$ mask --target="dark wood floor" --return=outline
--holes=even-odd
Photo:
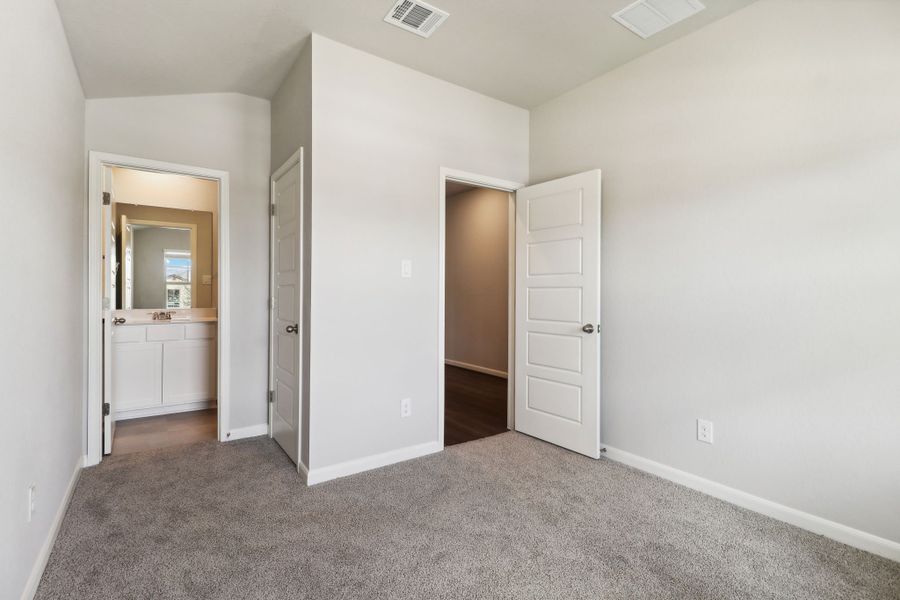
[[[113,455],[118,455],[215,439],[217,434],[217,410],[211,409],[121,421],[117,421],[113,443]]]
[[[507,380],[502,378],[452,366],[445,366],[445,423],[444,442],[447,446],[495,435],[507,431]]]

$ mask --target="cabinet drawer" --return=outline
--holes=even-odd
[[[215,337],[216,331],[216,323],[193,323],[185,325],[185,339],[211,339]]]
[[[148,326],[147,331],[147,341],[174,341],[184,339],[184,325],[178,324],[168,324],[164,325],[156,325]]]
[[[125,343],[144,342],[146,339],[146,326],[116,326],[112,328],[111,334],[113,343]]]

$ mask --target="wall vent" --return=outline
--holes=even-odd
[[[681,21],[698,13],[706,8],[699,0],[639,0],[612,15],[612,18],[636,34],[645,39]]]
[[[417,0],[398,0],[385,17],[385,21],[394,25],[423,37],[427,38],[449,17],[449,13]]]

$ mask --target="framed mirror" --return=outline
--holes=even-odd
[[[128,205],[117,204],[118,240],[118,267],[116,291],[116,308],[127,310],[139,309],[166,310],[214,307],[212,295],[212,214],[203,212],[141,206],[142,211],[129,210]]]

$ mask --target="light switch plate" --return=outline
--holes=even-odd
[[[412,278],[412,261],[408,259],[402,259],[401,262],[401,278]]]

